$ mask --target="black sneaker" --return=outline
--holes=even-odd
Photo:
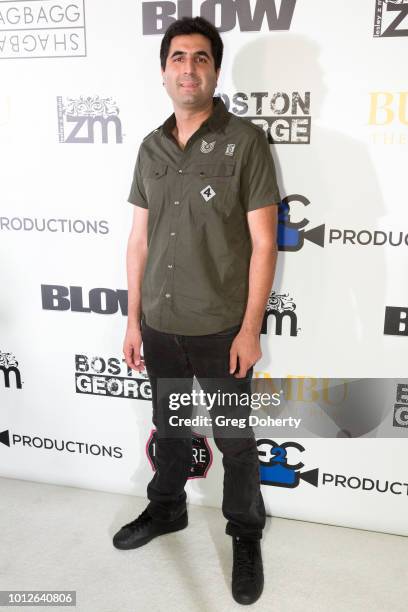
[[[233,559],[232,582],[232,593],[234,600],[241,604],[253,604],[262,594],[264,583],[263,567],[260,544],[260,540],[247,540],[233,535]]]
[[[119,549],[124,550],[136,548],[144,545],[157,536],[168,533],[180,530],[188,526],[188,518],[187,511],[177,519],[173,521],[160,521],[152,518],[146,508],[136,519],[122,527],[113,537],[113,545]]]

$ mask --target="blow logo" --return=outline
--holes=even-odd
[[[198,3],[191,0],[178,0],[177,2],[147,1],[142,2],[142,22],[144,35],[163,34],[169,25],[177,19],[185,16],[192,17],[198,14],[215,25],[220,32],[230,31],[236,28],[237,20],[240,31],[260,32],[265,21],[269,30],[289,30],[297,0],[257,0],[253,1],[249,0],[208,0]],[[198,9],[193,11],[193,5],[199,4]]]
[[[98,125],[100,133],[100,141],[104,144],[108,143],[109,138],[118,144],[123,142],[122,126],[119,116],[119,109],[112,98],[101,98],[98,96],[91,97],[67,98],[65,105],[62,97],[58,95],[57,100],[58,126],[59,143],[84,144],[94,144],[96,140],[95,135],[95,126]],[[64,133],[69,126],[72,127],[68,134]],[[113,128],[109,131],[109,125]]]
[[[93,312],[99,314],[115,314],[120,310],[123,315],[127,316],[127,290],[115,290],[107,288],[95,288],[90,290],[88,295],[87,302],[89,306],[85,305],[82,291],[82,287],[78,286],[41,285],[42,307],[45,310],[67,311],[88,313]]]

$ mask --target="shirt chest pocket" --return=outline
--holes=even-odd
[[[191,201],[197,214],[202,218],[217,216],[227,219],[230,214],[237,196],[236,190],[235,163],[222,161],[210,163],[198,163],[191,166],[191,181],[189,187],[191,197]]]
[[[152,162],[146,168],[143,173],[143,182],[148,202],[149,212],[158,212],[164,203],[166,192],[168,164]]]

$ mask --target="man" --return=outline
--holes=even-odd
[[[186,425],[176,434],[170,431],[169,390],[191,391],[194,375],[205,390],[220,390],[249,395],[254,364],[261,358],[260,330],[274,275],[277,254],[276,237],[277,204],[280,200],[273,161],[266,138],[261,128],[228,112],[222,100],[213,96],[219,75],[224,45],[215,27],[203,18],[182,18],[170,25],[163,38],[160,52],[163,83],[173,103],[174,113],[158,128],[144,138],[138,153],[129,200],[134,206],[134,218],[127,249],[128,298],[128,325],[123,348],[127,364],[136,371],[147,369],[152,388],[153,420],[157,430],[156,450],[157,470],[147,488],[148,506],[134,521],[125,525],[114,537],[114,545],[121,549],[137,548],[159,535],[183,529],[188,522],[184,487],[190,473],[192,457],[191,429]],[[249,604],[257,600],[263,591],[263,571],[260,542],[265,521],[265,510],[260,488],[258,452],[253,432],[248,425],[236,435],[213,425],[214,441],[223,454],[224,482],[222,511],[227,521],[226,533],[232,536],[233,548],[232,594],[238,603]],[[236,405],[231,408],[216,403],[211,413],[248,418],[250,408]],[[179,409],[179,416],[191,416],[192,405]]]

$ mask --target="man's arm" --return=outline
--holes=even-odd
[[[128,240],[126,260],[128,292],[128,317],[126,334],[123,346],[123,350],[127,365],[136,371],[140,371],[144,369],[144,363],[140,356],[141,338],[140,324],[141,316],[141,287],[147,256],[147,231],[148,209],[135,205],[134,209],[132,226]]]
[[[234,339],[230,352],[230,373],[234,372],[237,366],[237,358],[239,358],[239,371],[234,377],[241,378],[245,377],[248,369],[262,357],[259,337],[266,306],[272,286],[276,267],[278,249],[277,244],[277,204],[268,206],[247,212],[248,223],[252,244],[252,251],[249,270],[249,287],[247,305],[240,331]]]

